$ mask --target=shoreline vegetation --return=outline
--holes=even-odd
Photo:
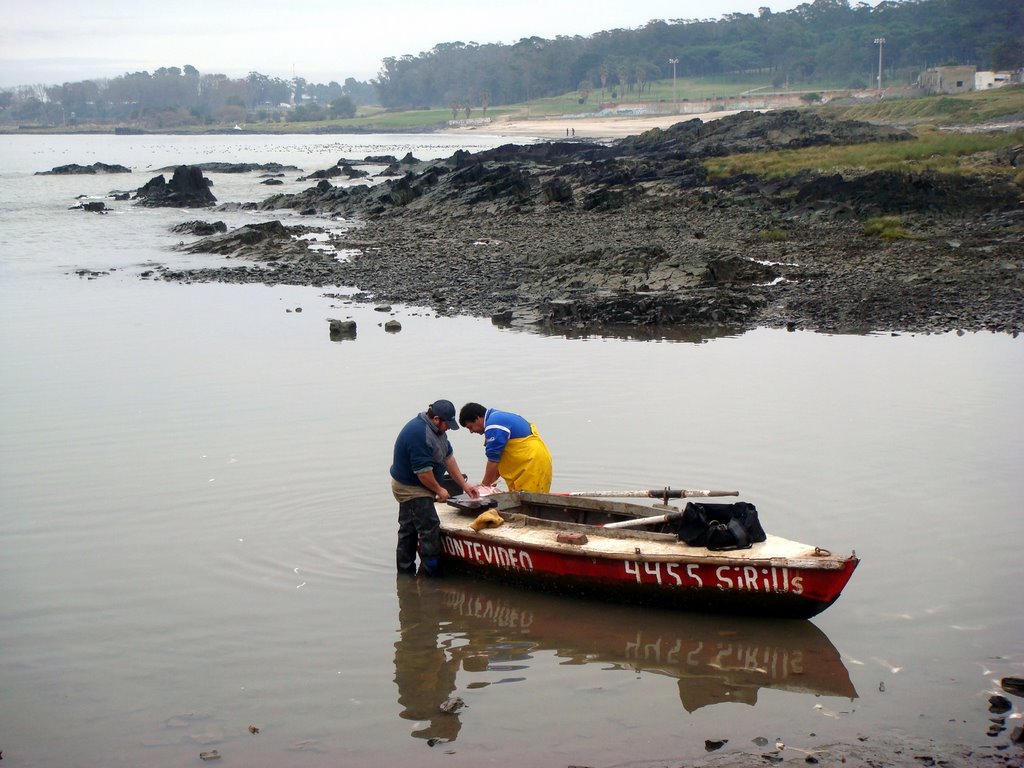
[[[954,95],[924,95],[915,88],[887,89],[880,97],[877,91],[801,91],[744,96],[737,95],[674,100],[663,83],[654,85],[654,95],[631,104],[618,103],[615,109],[581,108],[570,95],[492,108],[462,120],[451,109],[433,108],[388,111],[378,107],[362,107],[356,117],[298,122],[264,121],[217,123],[207,125],[153,126],[141,121],[73,124],[0,124],[0,135],[107,133],[175,135],[240,134],[291,134],[442,133],[468,130],[555,139],[565,137],[565,128],[577,128],[576,138],[616,138],[694,118],[709,119],[748,110],[761,111],[796,108],[818,110],[835,118],[905,126],[924,125],[965,128],[1024,122],[1024,85],[1012,85],[985,91],[975,91]]]

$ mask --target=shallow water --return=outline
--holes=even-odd
[[[723,750],[757,750],[755,736],[800,747],[902,734],[989,751],[1006,737],[989,738],[987,700],[1000,676],[1024,676],[1020,556],[1024,452],[1024,356],[1020,340],[998,335],[836,336],[766,331],[694,342],[535,335],[401,306],[386,314],[302,287],[164,284],[137,278],[151,263],[208,264],[214,257],[181,256],[167,227],[192,218],[243,223],[261,215],[135,209],[118,202],[106,217],[67,210],[77,195],[140,187],[162,165],[208,160],[295,163],[306,173],[366,154],[446,156],[463,137],[358,137],[354,144],[304,137],[94,137],[0,137],[0,751],[18,766],[179,765],[215,748],[229,765],[568,765],[675,764],[705,756],[704,739],[729,738]],[[556,490],[661,487],[734,487],[757,506],[767,531],[844,552],[855,549],[863,562],[840,601],[812,622],[791,623],[654,613],[626,607],[594,606],[451,578],[435,584],[396,581],[393,560],[396,509],[386,477],[394,435],[410,416],[437,397],[508,407],[533,419],[553,451]],[[256,175],[216,174],[214,192],[222,202],[267,196]],[[33,171],[98,161],[138,167],[131,176],[39,177]],[[477,480],[484,466],[481,439],[462,430],[452,437],[462,468]],[[330,342],[327,317],[352,317],[360,327],[356,340]],[[466,707],[452,716],[435,711],[447,696],[460,696]],[[392,315],[403,323],[397,335],[381,328]],[[80,268],[110,273],[91,280],[74,274]]]

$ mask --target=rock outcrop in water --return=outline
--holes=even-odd
[[[120,165],[97,162],[90,165],[69,164],[55,167],[48,171],[37,172],[33,175],[88,175],[114,173],[131,173],[131,169]]]
[[[693,120],[625,139],[610,146],[578,142],[507,145],[475,154],[459,151],[444,161],[401,160],[402,175],[379,183],[337,186],[325,179],[298,194],[271,196],[257,206],[262,211],[290,210],[314,217],[356,218],[365,224],[333,238],[335,246],[359,251],[343,263],[311,251],[300,254],[296,236],[245,244],[245,257],[267,263],[264,268],[195,271],[187,279],[357,286],[368,300],[428,305],[440,314],[492,315],[496,321],[564,330],[598,330],[613,325],[652,330],[715,326],[738,330],[762,326],[812,329],[832,332],[982,330],[1019,332],[1024,324],[1024,218],[1017,184],[972,176],[897,172],[804,173],[771,181],[748,175],[711,180],[701,160],[711,156],[773,148],[905,140],[907,132],[794,111],[763,114],[744,113],[707,123]],[[190,250],[222,252],[223,236],[189,245]]]
[[[181,165],[175,169],[171,181],[167,182],[162,174],[153,178],[137,190],[134,197],[137,205],[156,207],[171,207],[194,208],[211,206],[216,202],[216,198],[210,190],[211,181],[203,175],[202,169],[196,166]]]
[[[209,222],[198,220],[193,220],[178,224],[172,227],[170,231],[180,234],[189,234],[199,236],[209,236],[214,234],[227,232],[227,226],[223,221]]]
[[[267,163],[240,163],[218,162],[195,163],[190,167],[196,167],[205,172],[211,172],[237,174],[261,171],[280,173],[287,171],[296,171],[301,170],[294,165],[285,165],[273,162]],[[174,172],[178,166],[173,166],[157,169],[161,172]]]

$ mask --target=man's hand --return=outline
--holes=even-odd
[[[471,498],[479,498],[480,494],[477,486],[467,485],[464,489],[467,495]]]
[[[447,501],[450,497],[449,493],[442,485],[436,493],[436,498],[438,502],[443,502]]]

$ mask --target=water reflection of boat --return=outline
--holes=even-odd
[[[772,622],[751,618],[682,614],[617,605],[593,604],[455,577],[431,580],[402,577],[397,580],[401,634],[395,645],[396,680],[403,717],[426,723],[412,734],[418,738],[455,740],[461,726],[458,713],[444,713],[440,706],[459,691],[485,687],[495,672],[515,670],[519,678],[529,675],[536,651],[550,651],[569,664],[602,664],[601,671],[649,672],[676,679],[681,706],[688,712],[726,701],[756,705],[760,689],[853,699],[858,696],[837,650],[819,628],[807,621]]]

